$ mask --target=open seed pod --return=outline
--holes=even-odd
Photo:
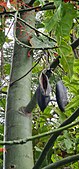
[[[44,72],[43,71],[40,75],[39,80],[39,86],[37,90],[36,96],[37,100],[37,102],[42,112],[44,111],[44,110],[47,106],[50,100],[50,93],[51,89],[47,75],[46,76]]]

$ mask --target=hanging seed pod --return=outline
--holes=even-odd
[[[47,106],[50,100],[50,93],[51,89],[47,75],[44,75],[46,74],[42,72],[40,75],[39,80],[39,86],[37,90],[36,96],[37,100],[37,102],[42,112],[44,111],[44,110]]]
[[[56,87],[56,97],[57,103],[61,111],[65,111],[65,106],[66,106],[68,102],[67,95],[67,90],[62,81],[61,80],[57,82]]]

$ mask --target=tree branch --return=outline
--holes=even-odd
[[[58,42],[53,38],[52,38],[49,36],[40,31],[28,23],[24,20],[19,17],[16,18],[19,20],[30,28],[36,32],[41,34],[51,40],[55,42]],[[14,15],[10,14],[10,16],[14,17]]]
[[[29,48],[37,50],[41,50],[54,49],[58,48],[58,46],[51,47],[39,48],[34,48],[25,44],[21,42],[16,38],[15,38],[17,42],[18,45],[21,45],[21,47]],[[10,83],[10,86],[14,85],[15,83],[16,82],[20,80],[29,74],[32,70],[39,62],[41,58],[39,59],[38,59],[37,63],[26,73],[24,74],[26,75],[24,75],[18,79],[13,82]]]
[[[12,86],[18,81],[22,79],[30,73],[34,68],[35,67],[36,67],[39,62],[41,58],[41,56],[36,63],[31,69],[30,67],[30,70],[21,77],[16,80],[15,81],[10,83],[10,86]],[[27,48],[27,45],[23,44],[25,43],[20,42],[21,44],[22,45]],[[56,45],[55,47],[51,47],[54,49],[54,48],[58,48]],[[47,73],[48,75],[48,70]],[[44,50],[43,48],[42,50]],[[51,66],[50,68],[52,68]],[[46,49],[47,49],[47,48],[46,47]],[[56,64],[57,64],[57,63],[56,62]],[[54,64],[54,66],[55,66],[55,65]]]
[[[62,131],[72,127],[78,124],[79,124],[79,120],[71,124],[67,125],[63,127],[57,128],[59,129],[55,129],[52,131],[47,132],[37,135],[33,136],[28,138],[16,140],[10,141],[0,141],[0,145],[13,145],[16,144],[14,145],[21,144],[25,144],[30,141],[32,141],[36,139],[48,136],[52,134],[59,133],[57,132],[62,132]],[[3,136],[1,133],[0,135]]]
[[[79,38],[75,40],[71,45],[71,46],[73,50],[79,46]]]
[[[54,143],[57,138],[61,133],[62,132],[58,132],[58,133],[53,134],[50,139],[49,139],[42,152],[39,157],[39,158],[36,163],[34,167],[33,168],[33,169],[37,169],[38,168],[39,169],[41,165],[44,160],[46,155],[49,150],[54,144]],[[74,121],[79,115],[79,107],[74,113],[61,124],[60,127],[66,126],[67,125]]]
[[[52,46],[44,47],[37,47],[35,48],[24,43],[20,41],[16,38],[15,39],[18,45],[21,45],[21,47],[29,48],[33,50],[42,50],[55,49],[59,47],[57,46],[50,47]]]
[[[79,46],[79,37],[77,40],[75,36],[76,35],[71,34],[71,40],[75,42],[72,42],[71,46],[74,53],[75,58],[78,59],[79,57],[79,49],[78,52],[76,48]],[[76,40],[75,41],[75,39],[76,39]]]
[[[54,6],[53,2],[48,2],[50,3],[46,3],[44,6],[38,5],[40,6],[25,8],[27,9],[22,9],[18,10],[19,13],[28,12],[34,10],[38,12],[39,11],[47,10],[51,10],[56,9],[55,4]],[[17,12],[16,10],[12,11],[6,11],[5,7],[3,12],[0,12],[0,15],[4,15],[5,13],[5,15],[14,14]]]
[[[74,162],[78,160],[79,160],[79,154],[75,155],[70,156],[58,161],[47,166],[42,168],[43,169],[51,169],[56,168],[57,169],[57,166],[59,169],[59,167],[69,163]]]

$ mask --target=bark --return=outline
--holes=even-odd
[[[24,106],[29,103],[29,102],[31,98],[31,71],[28,75],[21,80],[16,82],[14,85],[10,86],[9,86],[6,110],[5,121],[5,141],[9,140],[13,140],[26,138],[31,136],[32,134],[32,114],[30,113],[25,116],[21,115],[18,110],[22,106]],[[11,145],[13,146],[6,145],[6,151],[4,154],[4,163],[3,168],[6,169],[32,169],[33,165],[33,159],[32,142],[28,142],[28,143],[20,145]],[[32,59],[31,55],[29,58],[27,55],[29,50],[23,47],[22,47],[15,43],[14,50],[13,60],[12,65],[11,75],[10,82],[12,82],[24,75],[32,66]],[[18,39],[27,44],[28,44],[28,40],[30,37],[32,33],[32,30],[28,28],[29,27],[23,25],[24,29],[23,27],[24,30],[21,31],[20,26],[17,20],[17,25],[16,34]],[[24,13],[20,16],[26,21],[30,23],[28,24],[34,24],[34,13],[33,11],[31,12]]]

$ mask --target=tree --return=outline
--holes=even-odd
[[[31,114],[27,114],[27,116],[26,117],[19,114],[19,108],[21,105],[28,104],[28,103],[30,100],[31,92],[30,94],[31,80],[31,73],[29,73],[27,77],[21,80],[19,84],[17,81],[14,85],[11,84],[9,88],[7,104],[7,110],[5,120],[5,140],[15,140],[30,136],[32,131],[31,124]],[[23,146],[19,145],[18,146],[14,145],[12,147],[10,146],[6,146],[6,149],[7,153],[5,153],[4,168],[13,168],[14,165],[14,168],[32,168],[33,164],[32,145],[30,141],[27,145],[25,143]],[[24,73],[28,71],[32,65],[32,58],[30,55],[30,59],[27,55],[29,50],[20,46],[15,42],[13,58],[12,65],[12,69],[11,74],[10,83],[14,82],[17,78],[21,77]],[[28,27],[21,24],[19,20],[18,22],[17,20],[16,29],[16,37],[23,42],[27,44],[28,44],[28,39],[29,39],[31,35],[31,31]],[[25,20],[32,24],[34,21],[33,16],[33,12],[29,12],[29,14],[27,13],[22,13],[21,16]],[[22,33],[22,36],[19,28],[19,27],[20,23],[25,31],[26,28],[26,32]],[[29,31],[29,35],[27,35],[28,33]],[[17,153],[17,158],[16,156]]]
[[[13,0],[14,1],[10,1],[12,6],[14,6],[13,11],[8,10],[5,2],[1,2],[1,9],[0,9],[2,18],[1,23],[1,39],[0,43],[2,48],[4,42],[10,41],[4,33],[5,26],[3,26],[4,16],[9,15],[9,17],[13,18],[12,24],[14,24],[15,31],[14,34],[15,41],[13,59],[11,72],[10,83],[8,93],[7,105],[7,109],[5,117],[5,140],[1,142],[2,145],[6,145],[3,162],[4,162],[4,168],[34,168],[40,168],[41,166],[45,168],[53,168],[62,166],[69,166],[69,162],[71,168],[78,168],[78,162],[74,163],[73,162],[79,160],[78,147],[78,122],[71,123],[78,117],[79,107],[78,94],[79,90],[78,75],[79,71],[78,66],[79,66],[78,59],[78,47],[79,43],[78,34],[78,3],[75,1],[55,1],[47,3],[39,1],[39,2],[33,0],[29,2],[21,1],[17,2]],[[58,107],[55,98],[56,90],[56,86],[57,82],[61,82],[62,78],[63,83],[67,88],[69,96],[69,102],[66,107],[64,105],[65,112],[62,112],[61,106]],[[5,75],[5,79],[2,75],[2,79],[5,81],[7,72],[2,70],[10,70],[10,63],[9,65],[5,62],[8,67],[4,66],[4,58],[2,54],[1,67],[1,73]],[[61,83],[57,91],[58,93],[57,98],[61,100],[60,104],[63,104],[63,96],[61,99]],[[47,98],[50,99],[48,86],[51,86],[53,100],[48,104]],[[52,133],[51,137],[47,137],[51,132],[47,133],[52,127],[53,131],[56,127],[58,129]],[[35,11],[38,13],[36,24],[36,29],[34,18]],[[1,93],[1,97],[3,100],[3,94],[6,90],[4,84]],[[42,98],[43,100],[43,105],[47,100],[45,107],[41,108],[41,107],[36,106],[37,103],[42,106]],[[31,97],[31,70],[32,72],[32,100]],[[4,107],[2,106],[2,102],[0,102],[1,108],[4,112]],[[34,167],[33,166],[33,156],[36,163]],[[38,30],[43,27],[43,32]],[[37,136],[31,137],[32,133]],[[32,54],[33,57],[33,67],[32,65]],[[33,152],[32,149],[32,141],[33,139]],[[37,80],[37,76],[40,76],[39,80]],[[40,107],[42,111],[44,108],[44,112],[40,111]],[[71,128],[69,127],[76,125],[75,127]],[[39,137],[39,133],[43,133]],[[44,11],[40,14],[39,11]],[[46,160],[43,159],[47,156]],[[20,12],[20,17],[18,14]],[[38,20],[39,16],[41,18]],[[33,55],[32,51],[35,53]],[[39,158],[40,151],[41,153]],[[18,9],[18,13],[16,9]],[[9,60],[9,56],[7,59]],[[53,162],[53,164],[49,163]]]

